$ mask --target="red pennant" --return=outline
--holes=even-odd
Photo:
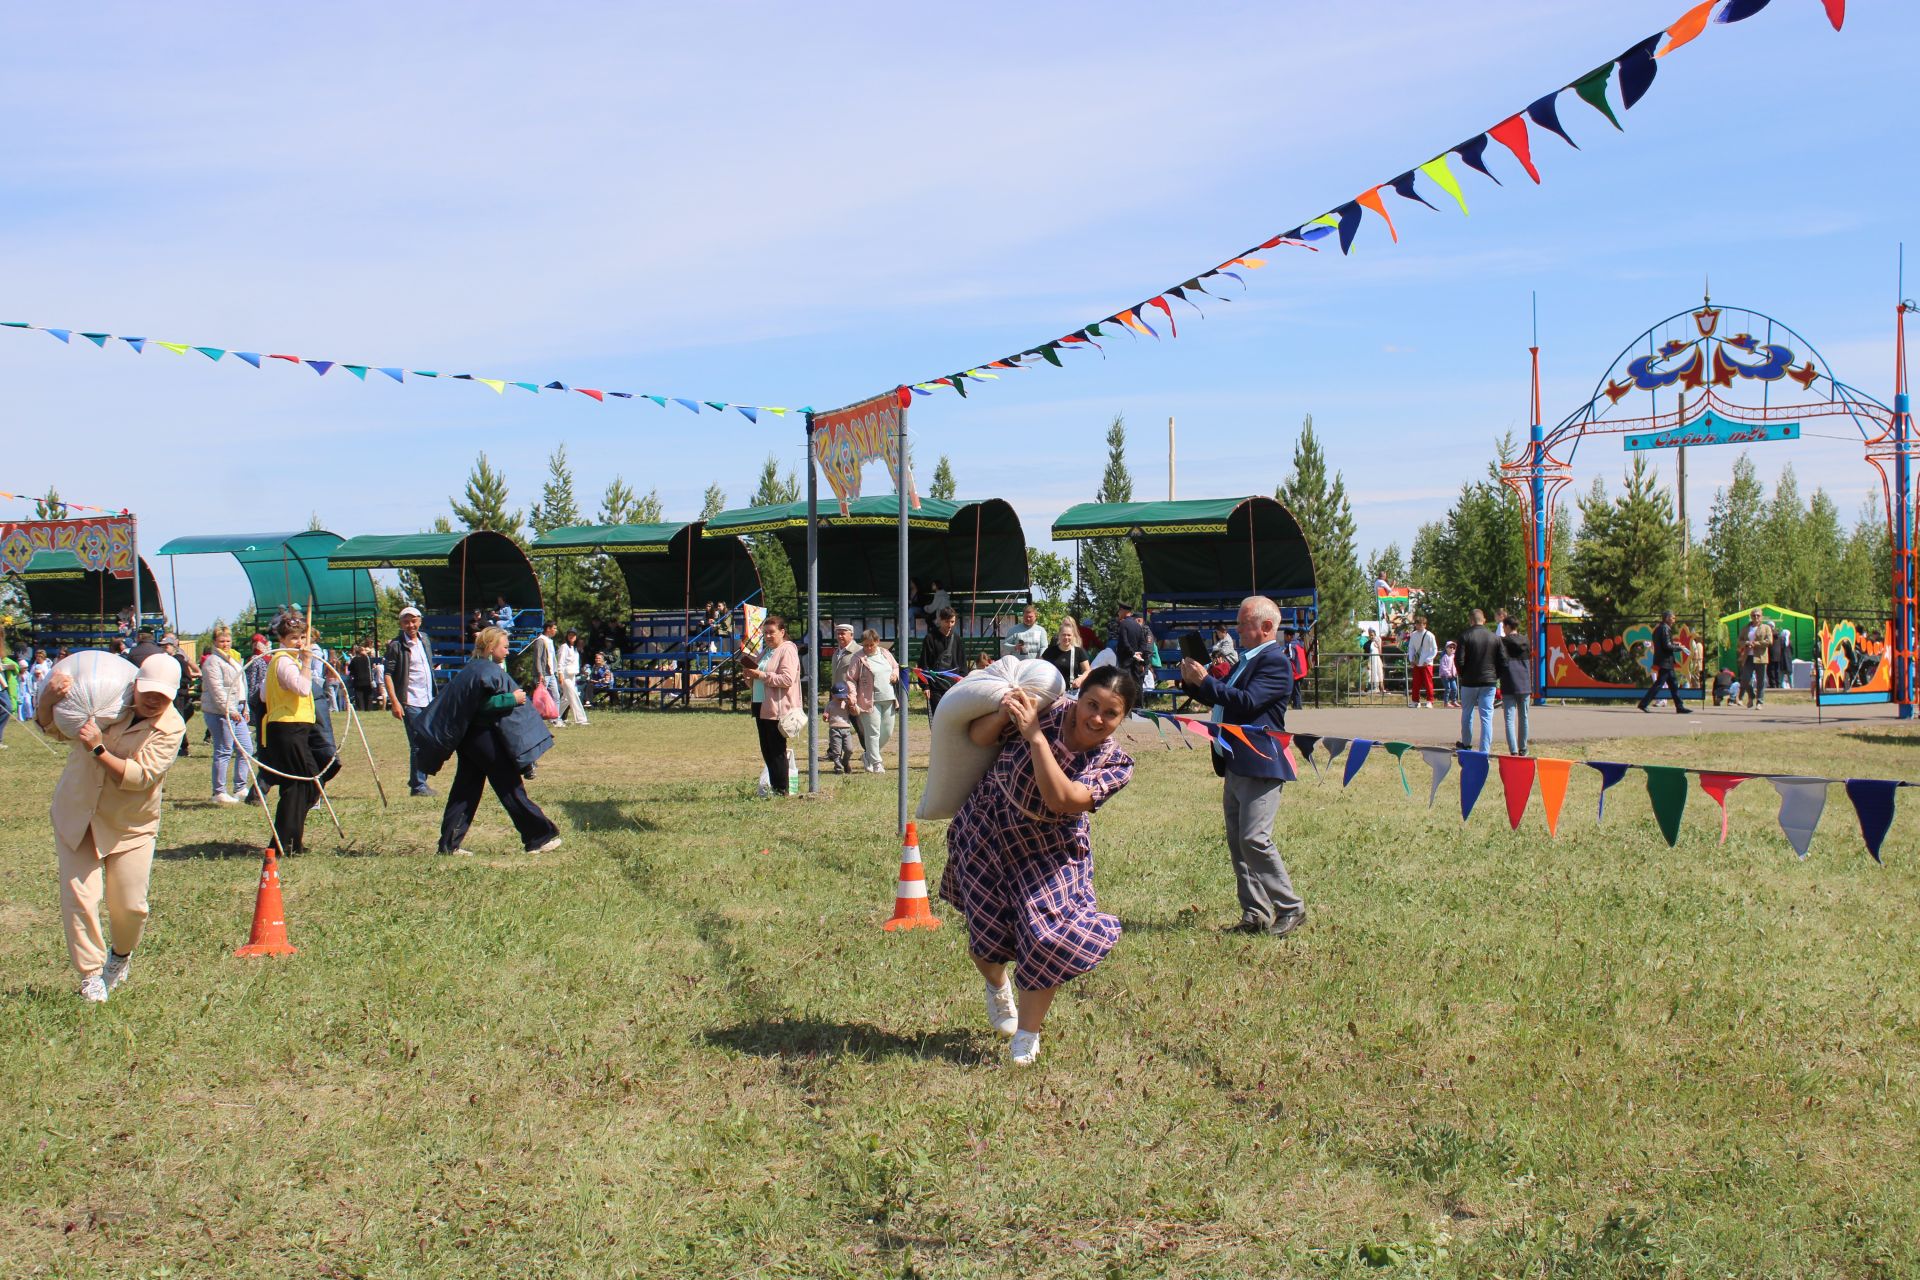
[[[1728,833],[1728,817],[1726,809],[1727,794],[1735,787],[1753,775],[1733,773],[1702,771],[1699,776],[1701,788],[1720,806],[1722,821],[1720,841],[1724,844]]]
[[[1837,31],[1842,29],[1845,17],[1846,0],[1824,0],[1825,10],[1833,28]]]
[[[1177,328],[1171,315],[1170,306],[1162,295],[1148,300],[1147,305],[1151,305],[1160,309],[1165,314],[1171,330],[1171,336],[1177,337]]]
[[[1356,197],[1357,203],[1376,213],[1387,223],[1392,241],[1397,244],[1397,232],[1388,213],[1377,186]]]
[[[1524,115],[1517,114],[1488,130],[1488,135],[1512,152],[1535,183],[1540,183],[1540,176],[1531,158],[1529,137]]]
[[[1535,776],[1536,762],[1533,758],[1520,756],[1499,756],[1497,760],[1502,783],[1506,806],[1511,828],[1517,830],[1525,812]]]
[[[584,395],[588,396],[594,399],[598,402],[604,403],[604,393],[600,390],[578,387],[572,388]]]
[[[268,358],[285,361],[297,364],[301,363],[301,358],[295,355],[273,354]]]

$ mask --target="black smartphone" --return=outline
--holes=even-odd
[[[1198,631],[1190,631],[1182,635],[1180,642],[1183,657],[1204,665],[1208,664],[1210,653],[1206,641]]]

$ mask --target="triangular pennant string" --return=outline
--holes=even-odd
[[[1170,328],[1171,336],[1177,338],[1177,327],[1171,314],[1170,306],[1162,295],[1148,300],[1147,305],[1158,307],[1165,315]]]
[[[1354,739],[1351,743],[1343,778],[1343,787],[1349,785],[1368,757],[1373,745],[1372,740],[1362,739]]]
[[[1390,180],[1388,184],[1399,195],[1408,200],[1417,202],[1437,211],[1437,207],[1433,205],[1418,193],[1415,184],[1415,174],[1411,171],[1407,171]]]
[[[1531,156],[1530,139],[1524,115],[1517,114],[1489,130],[1488,135],[1509,150],[1536,184],[1541,182],[1540,176]]]
[[[1566,793],[1572,762],[1564,759],[1541,758],[1536,761],[1536,775],[1546,823],[1550,837],[1557,836],[1557,827]]]
[[[1715,20],[1720,23],[1736,23],[1756,15],[1766,8],[1771,0],[1730,0]]]
[[[325,360],[307,360],[306,363],[313,368],[318,376],[324,376],[327,371],[333,366],[334,362]]]
[[[1827,779],[1783,776],[1768,778],[1780,798],[1778,824],[1798,857],[1804,859],[1824,811],[1829,783]]]
[[[344,368],[355,375],[359,380],[364,381],[370,366],[358,365],[344,364],[339,367]]]
[[[1696,38],[1704,31],[1710,12],[1722,0],[1702,0],[1669,26],[1664,33],[1669,42],[1657,53],[1656,57],[1663,57]]]
[[[1241,726],[1232,724],[1224,724],[1220,727],[1244,744],[1258,756],[1262,759],[1272,759],[1272,757],[1261,751],[1253,742]]]
[[[1444,154],[1418,167],[1421,172],[1430,178],[1455,199],[1464,215],[1468,215],[1468,208],[1461,189],[1451,172]]]
[[[1454,758],[1452,751],[1446,748],[1422,747],[1418,750],[1432,772],[1429,801],[1429,808],[1433,808],[1439,786],[1451,770]]]
[[[70,344],[71,330],[58,328],[47,328],[43,330],[64,344]]]
[[[1537,761],[1533,757],[1509,756],[1498,757],[1498,763],[1506,809],[1511,829],[1517,830],[1523,818],[1535,777]]]
[[[1603,821],[1606,791],[1621,781],[1631,766],[1623,763],[1600,761],[1587,761],[1587,766],[1597,771],[1601,777],[1601,788],[1596,813],[1596,822]]]
[[[1330,764],[1337,762],[1341,754],[1347,749],[1350,740],[1344,737],[1330,736],[1322,736],[1319,741],[1325,746]]]
[[[1688,791],[1685,769],[1673,766],[1643,765],[1642,769],[1646,776],[1646,788],[1659,828],[1669,847],[1673,847],[1676,843]]]
[[[1384,220],[1388,226],[1392,242],[1397,243],[1397,232],[1380,193],[1379,187],[1374,187],[1356,197],[1356,203],[1374,212]]]
[[[1481,134],[1458,145],[1453,150],[1468,165],[1494,181],[1499,185],[1503,185],[1486,164],[1484,156],[1489,143],[1489,135]]]
[[[1486,752],[1460,751],[1458,755],[1460,774],[1460,795],[1462,821],[1468,820],[1487,779],[1489,770],[1489,757]]]
[[[263,357],[261,353],[249,352],[234,352],[236,357],[257,369],[261,367]]]
[[[1313,748],[1320,740],[1319,735],[1309,734],[1292,734],[1293,741],[1300,749],[1302,755],[1313,769],[1317,778],[1321,776],[1319,765],[1313,754]]]
[[[405,375],[403,368],[393,367],[382,367],[377,370],[398,383],[404,383]],[[240,353],[244,357],[244,353]]]
[[[80,336],[93,342],[99,348],[104,348],[104,343],[113,335],[102,333],[81,333]]]
[[[1856,811],[1863,839],[1869,852],[1877,863],[1881,862],[1880,850],[1891,825],[1895,810],[1895,795],[1900,784],[1894,781],[1859,779],[1846,779],[1845,790]]]
[[[1654,49],[1664,37],[1664,32],[1647,38],[1623,53],[1618,60],[1622,101],[1625,108],[1630,109],[1645,95],[1655,78],[1658,68]]]
[[[1399,771],[1404,793],[1410,796],[1411,792],[1409,781],[1406,774],[1405,759],[1406,752],[1411,749],[1411,744],[1397,741],[1383,743],[1385,748],[1395,759],[1399,767]]]
[[[1701,789],[1713,799],[1720,809],[1721,819],[1720,843],[1724,844],[1728,834],[1727,795],[1735,787],[1753,775],[1710,771],[1700,771],[1699,782]]]
[[[1348,253],[1358,231],[1362,218],[1361,207],[1357,201],[1350,201],[1339,206],[1337,210],[1339,242],[1343,255]]]
[[[1618,129],[1623,129],[1608,100],[1607,87],[1615,65],[1609,62],[1591,72],[1571,86],[1579,97],[1600,112]]]
[[[217,363],[227,352],[223,349],[196,345],[193,349],[205,355],[211,360]]]
[[[1558,90],[1554,93],[1546,95],[1529,105],[1526,114],[1533,123],[1558,135],[1572,147],[1579,148],[1559,121],[1557,110]]]

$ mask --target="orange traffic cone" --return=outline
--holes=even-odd
[[[265,854],[249,943],[234,952],[239,957],[295,954],[296,949],[288,942],[276,855],[269,847]]]
[[[941,922],[930,912],[922,863],[917,838],[916,824],[909,822],[905,833],[902,862],[898,881],[894,914],[883,926],[886,932],[917,928],[938,928]]]

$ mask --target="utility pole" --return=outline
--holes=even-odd
[[[1168,422],[1168,488],[1167,497],[1169,501],[1175,500],[1175,418],[1170,414]]]

